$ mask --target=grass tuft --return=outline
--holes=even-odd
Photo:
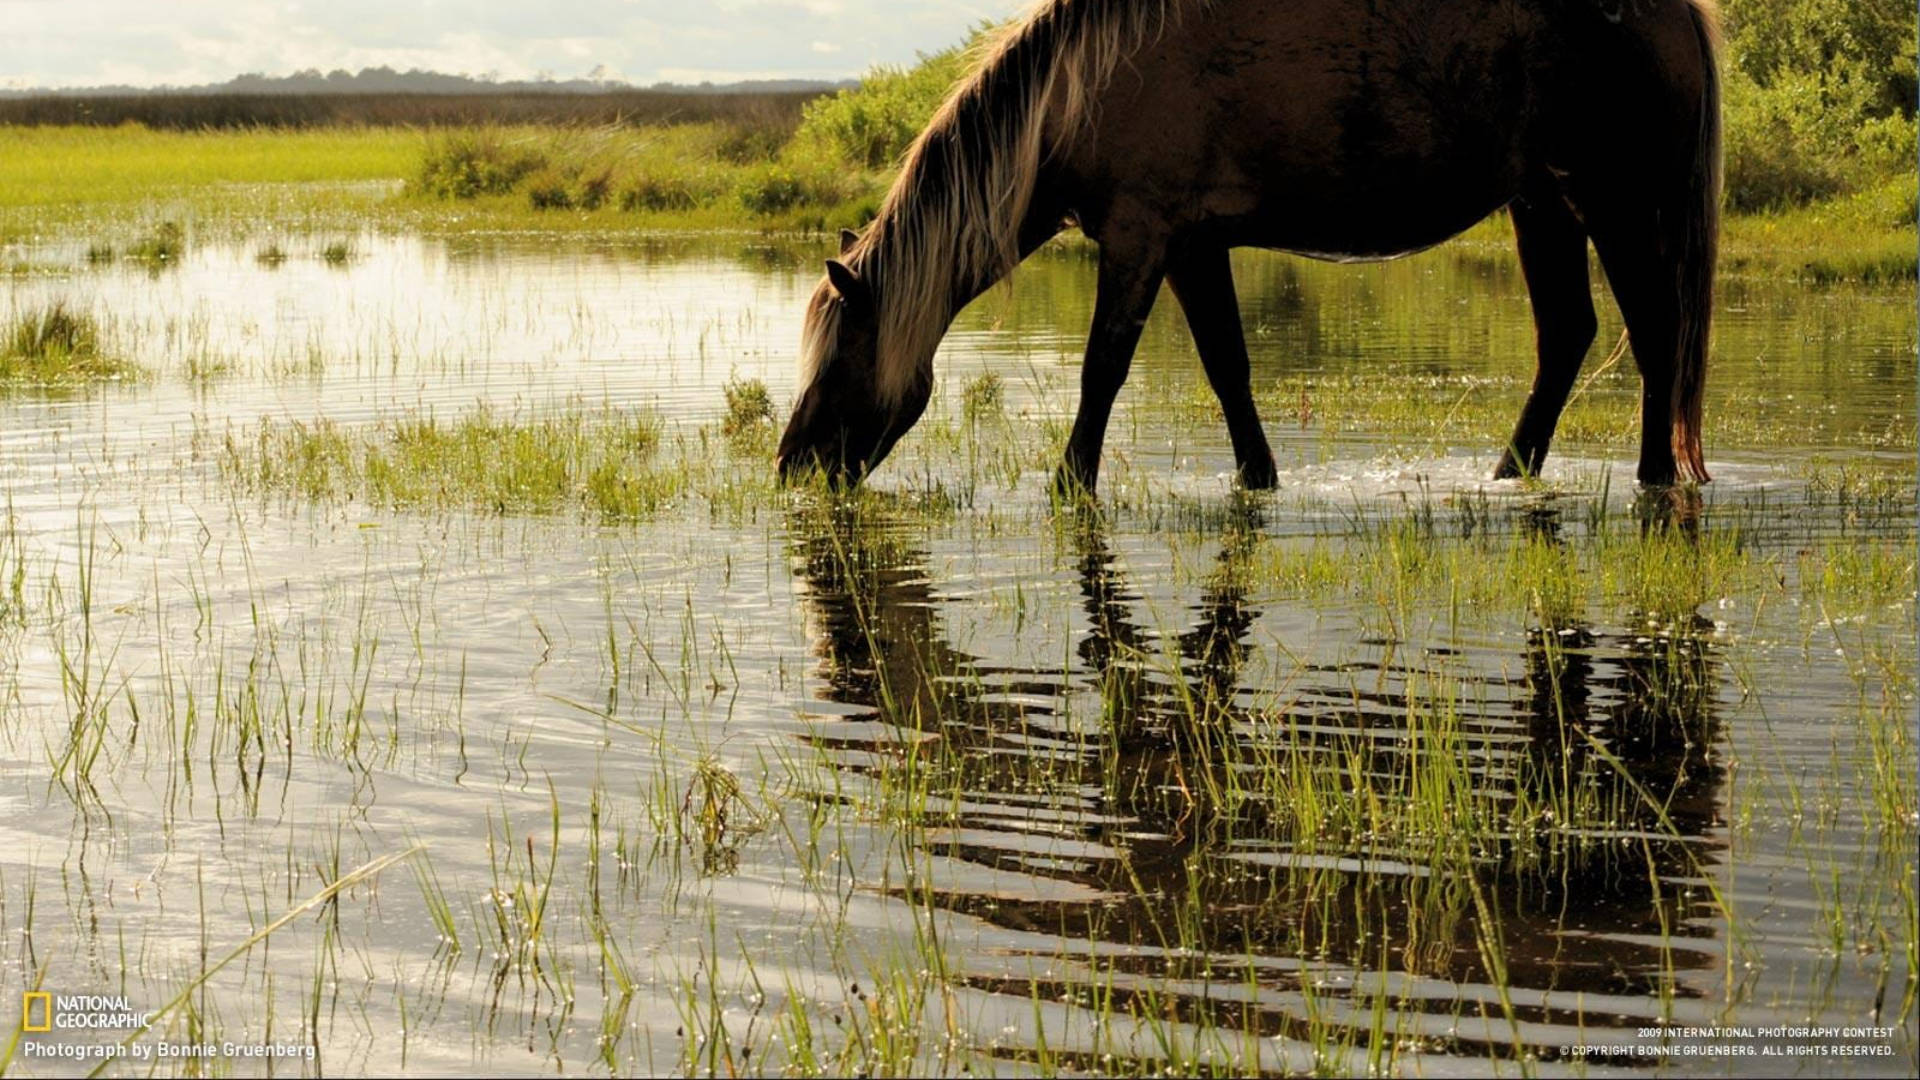
[[[0,350],[0,381],[52,384],[99,379],[121,378],[134,373],[132,366],[106,355],[101,348],[98,324],[89,313],[72,311],[60,301],[46,308],[17,315],[6,334],[4,348]]]
[[[284,492],[308,499],[359,499],[381,507],[421,509],[463,508],[494,513],[551,513],[574,509],[615,521],[647,517],[672,503],[685,489],[685,477],[652,465],[660,440],[660,423],[649,416],[577,409],[532,418],[502,417],[483,407],[450,422],[430,416],[387,420],[363,427],[347,427],[328,420],[263,423],[251,440],[229,435],[222,464],[230,476],[253,490]]]
[[[547,165],[547,157],[526,135],[489,127],[440,134],[429,139],[413,185],[418,192],[445,199],[470,199],[478,196],[506,194],[531,175]]]
[[[723,387],[726,406],[722,424],[723,433],[730,439],[740,440],[761,435],[769,430],[774,418],[773,404],[770,392],[762,380],[732,378]]]
[[[185,234],[181,226],[175,221],[165,221],[158,225],[153,232],[136,242],[127,252],[129,257],[150,265],[177,264],[185,252]]]

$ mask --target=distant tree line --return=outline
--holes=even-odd
[[[851,83],[803,79],[765,79],[716,84],[709,81],[691,85],[660,82],[644,88],[611,76],[602,65],[583,78],[560,80],[544,74],[531,80],[502,80],[491,74],[476,76],[428,71],[416,68],[403,72],[383,66],[363,68],[359,71],[306,69],[282,77],[247,72],[225,82],[186,86],[141,87],[117,85],[45,89],[0,89],[0,98],[178,96],[349,94],[460,94],[561,93],[594,94],[647,91],[662,93],[769,94],[831,90]]]
[[[496,91],[492,93],[147,93],[99,96],[56,96],[0,98],[0,125],[118,125],[135,122],[154,129],[311,128],[334,126],[465,126],[535,124],[655,126],[688,123],[717,123],[792,131],[805,107],[821,90],[721,93],[682,89],[668,91],[631,89],[588,93],[537,91]]]

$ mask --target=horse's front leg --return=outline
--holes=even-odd
[[[1166,277],[1187,318],[1206,375],[1223,409],[1241,482],[1247,489],[1260,490],[1274,488],[1277,478],[1274,458],[1258,416],[1250,385],[1250,365],[1233,280],[1228,251],[1224,246],[1208,245],[1188,250],[1170,264]]]
[[[1055,485],[1062,492],[1095,490],[1104,437],[1116,395],[1126,380],[1143,325],[1149,315],[1164,276],[1165,246],[1162,242],[1103,240],[1100,247],[1097,293],[1092,327],[1083,360],[1081,401]]]

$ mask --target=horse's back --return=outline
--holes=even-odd
[[[1195,10],[1118,72],[1103,95],[1093,131],[1066,158],[1091,198],[1075,212],[1097,233],[1109,214],[1164,215],[1183,227],[1218,229],[1232,241],[1337,257],[1386,257],[1440,242],[1517,196],[1529,182],[1596,148],[1575,144],[1575,135],[1607,126],[1600,100],[1621,91],[1606,78],[1638,65],[1658,66],[1657,45],[1675,37],[1662,25],[1649,51],[1647,27],[1628,26],[1608,39],[1610,11],[1649,21],[1684,14],[1689,0],[1657,0],[1652,14],[1606,0],[1327,0],[1219,0]]]

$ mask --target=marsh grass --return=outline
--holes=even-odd
[[[774,420],[774,407],[771,394],[763,380],[733,377],[723,386],[724,412],[721,421],[721,430],[729,439],[741,443],[764,443],[771,437]]]
[[[721,120],[633,128],[500,124],[435,129],[432,134],[396,127],[158,131],[134,127],[0,127],[0,233],[32,234],[56,223],[95,228],[108,216],[135,232],[144,207],[158,202],[204,231],[216,227],[247,234],[263,216],[285,216],[321,229],[366,227],[370,219],[389,226],[431,230],[488,228],[590,231],[646,227],[817,230],[865,224],[889,178],[885,170],[846,165],[814,141],[795,138],[773,154],[749,126]],[[1728,276],[1782,276],[1817,283],[1910,281],[1919,262],[1912,213],[1914,182],[1909,176],[1801,207],[1727,217],[1720,269]],[[1496,214],[1448,246],[1458,256],[1513,267],[1511,227]],[[544,167],[554,174],[539,208],[523,185]]]
[[[849,174],[819,160],[755,149],[737,127],[708,124],[634,130],[620,126],[492,129],[443,133],[430,138],[410,190],[418,194],[478,204],[489,211],[508,209],[503,202],[517,196],[526,211],[574,211],[588,215],[600,210],[664,217],[747,215],[767,222],[793,221],[831,211],[841,218],[852,212],[847,203],[875,195],[878,183],[863,174]]]
[[[422,194],[450,199],[470,199],[478,196],[506,194],[548,164],[548,157],[535,138],[526,132],[510,132],[495,127],[470,130],[460,130],[428,136],[411,187]]]
[[[100,329],[92,314],[72,309],[58,301],[42,309],[17,313],[8,328],[0,352],[0,384],[61,385],[98,380],[125,379],[138,373],[136,368],[109,355],[102,345]]]
[[[395,419],[351,428],[324,419],[309,423],[265,421],[251,436],[228,435],[221,463],[231,479],[254,491],[288,493],[312,501],[359,500],[387,508],[470,509],[493,513],[550,513],[571,508],[612,519],[645,518],[672,502],[685,488],[683,476],[653,466],[662,433],[658,421],[646,415],[577,408],[555,414],[521,417],[501,416],[484,407],[447,422],[431,416]]]
[[[128,247],[127,257],[154,267],[178,264],[185,254],[186,248],[185,231],[177,222],[169,220],[159,223],[146,235]]]

